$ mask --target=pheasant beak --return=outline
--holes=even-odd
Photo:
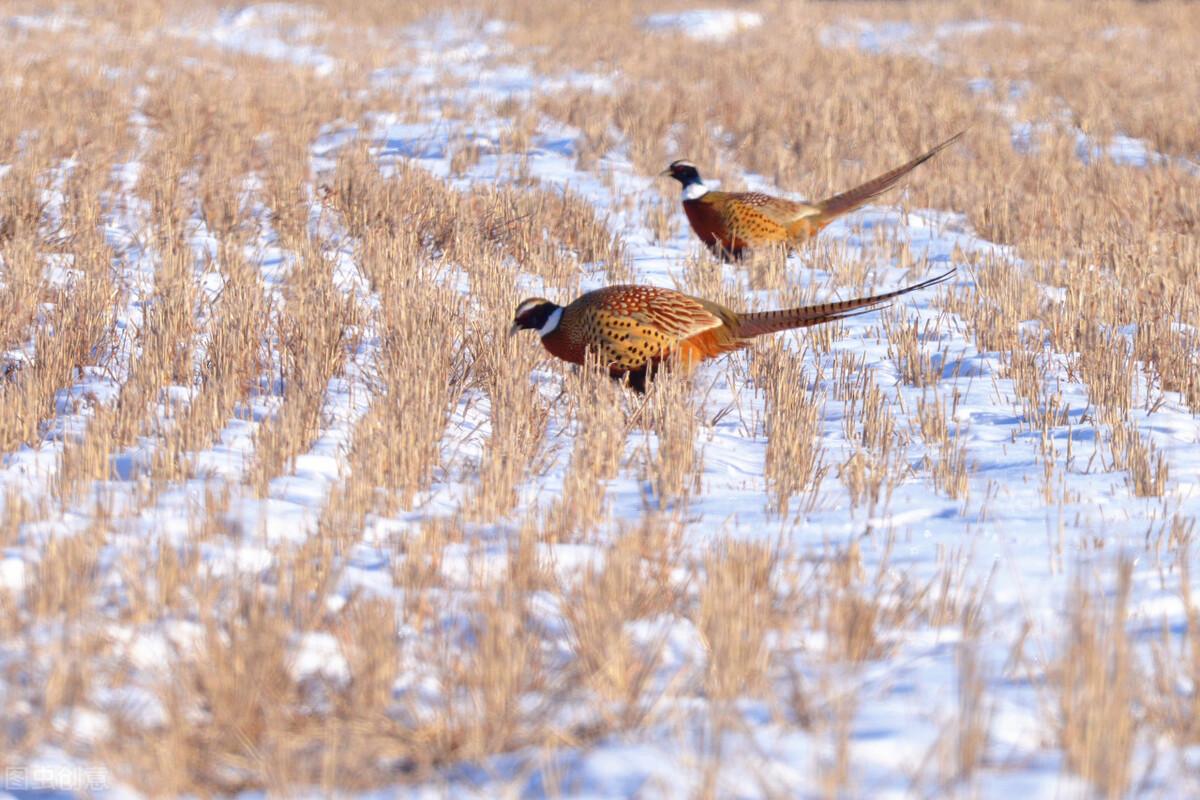
[[[658,174],[659,177],[670,177],[673,173],[672,169],[669,167]]]
[[[508,331],[508,336],[510,337],[517,333],[520,329],[520,325],[514,321]]]

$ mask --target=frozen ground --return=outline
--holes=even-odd
[[[942,457],[915,440],[907,453],[914,472],[875,515],[851,511],[846,487],[830,473],[813,508],[787,520],[769,513],[765,496],[763,396],[730,380],[720,362],[703,369],[696,380],[705,408],[697,447],[703,459],[703,487],[690,507],[686,544],[698,553],[722,538],[770,540],[799,555],[859,546],[868,573],[882,568],[916,584],[931,579],[949,558],[961,560],[967,584],[985,592],[989,609],[981,656],[993,723],[978,793],[994,798],[1072,796],[1082,789],[1065,772],[1061,754],[1040,737],[1049,702],[1037,690],[1038,671],[1055,642],[1072,573],[1120,553],[1143,554],[1147,528],[1164,525],[1162,500],[1132,498],[1123,473],[1092,469],[1094,453],[1103,457],[1107,433],[1085,418],[1088,391],[1067,373],[1068,353],[1043,353],[1069,413],[1047,436],[1058,457],[1052,492],[1061,504],[1046,507],[1042,432],[1031,430],[1012,382],[1002,376],[1001,353],[977,351],[961,322],[932,305],[932,291],[904,299],[908,316],[930,327],[922,346],[943,364],[943,381],[925,391],[902,383],[877,313],[853,318],[835,348],[858,353],[904,429],[923,394],[953,405],[957,441],[974,467],[966,500],[948,499],[935,485],[928,464]],[[624,240],[638,281],[672,287],[699,246],[682,225],[666,243],[655,243],[640,212],[613,207],[612,197],[648,193],[653,179],[638,175],[618,145],[587,172],[576,168],[578,131],[543,119],[528,153],[495,156],[509,123],[482,101],[554,91],[565,84],[512,60],[500,26],[436,17],[411,29],[417,59],[380,69],[379,81],[455,86],[427,104],[420,121],[380,114],[370,130],[329,130],[312,147],[314,166],[320,174],[353,136],[367,136],[380,163],[412,162],[466,190],[514,175],[517,158],[527,161],[527,174],[552,186],[568,187],[597,206]],[[680,746],[678,727],[692,725],[704,700],[691,697],[657,726],[580,749],[516,753],[446,771],[435,783],[402,790],[414,796],[495,796],[502,789],[538,797],[553,783],[579,797],[675,797],[700,789],[699,751]],[[862,667],[860,705],[849,733],[857,790],[862,797],[909,797],[920,765],[957,709],[956,628],[914,630],[886,659]],[[274,564],[270,544],[282,536],[301,540],[311,533],[329,485],[336,479],[350,428],[364,409],[353,385],[369,368],[369,347],[328,392],[323,435],[290,475],[274,482],[268,500],[234,500],[235,511],[264,536],[208,547],[212,566],[264,572]],[[955,288],[973,285],[970,257],[1002,250],[977,236],[952,208],[903,214],[884,204],[869,207],[831,227],[823,236],[873,265],[875,288],[899,287],[912,277],[876,252],[879,238],[904,242],[935,271],[959,265]],[[717,796],[792,796],[817,792],[814,764],[828,758],[826,743],[748,701],[726,739]],[[279,3],[226,13],[216,27],[198,31],[181,22],[174,34],[330,73],[337,62],[311,41],[323,18]],[[1169,393],[1155,412],[1135,414],[1138,428],[1162,450],[1172,467],[1168,506],[1188,518],[1200,511],[1200,423]],[[1178,593],[1160,581],[1159,565],[1142,559],[1135,564],[1132,616],[1146,632],[1185,623]],[[704,662],[704,642],[689,620],[670,618],[653,621],[668,643],[660,673],[665,686]],[[718,12],[649,16],[645,25],[701,38],[722,38],[762,22],[755,14]],[[373,547],[367,535],[336,593],[391,592],[388,550]],[[42,449],[7,455],[3,482],[37,492],[60,444],[50,437]],[[295,644],[294,670],[338,677],[347,669],[333,640],[310,636]],[[237,476],[255,421],[232,421],[221,446],[195,457],[218,473]],[[918,33],[850,22],[827,42],[873,50],[902,46]],[[178,533],[199,486],[168,494],[137,525],[145,532]],[[846,404],[829,397],[823,406],[822,437],[833,465],[846,462],[858,447],[845,431]],[[613,526],[645,514],[646,492],[636,477],[621,475],[606,486]],[[467,403],[447,435],[446,449],[467,469],[486,422]],[[373,522],[383,531],[454,509],[461,486],[436,485],[417,515]],[[38,557],[36,536],[0,559],[0,583],[16,587]],[[196,635],[183,623],[175,629],[130,634],[149,668],[165,643]],[[570,447],[563,446],[554,470],[523,492],[525,504],[551,502],[562,483]],[[476,141],[484,155],[463,174],[450,178],[451,142]],[[1195,792],[1194,774],[1169,761],[1151,765],[1142,759],[1153,786],[1183,780]],[[126,280],[149,292],[153,278],[137,248],[121,249]],[[1014,677],[1004,667],[1027,623],[1034,674]],[[580,569],[597,555],[575,543],[546,553],[562,570]],[[790,259],[790,273],[797,284],[816,283],[827,297],[830,277],[810,268],[802,252]],[[1107,155],[1136,165],[1153,156],[1141,142],[1113,142]],[[133,241],[138,215],[134,209],[108,220],[113,240]],[[444,99],[479,109],[471,122],[448,121],[437,111]],[[282,256],[265,241],[251,247],[264,272],[279,269]],[[833,356],[816,356],[791,334],[788,345],[805,354],[810,381]],[[1107,546],[1099,554],[1062,548],[1089,533],[1102,534]],[[364,293],[346,246],[342,265],[344,290]],[[588,265],[584,289],[605,284],[604,265]],[[574,75],[569,83],[605,87],[608,78]],[[15,18],[11,25],[54,25],[57,18]],[[101,403],[115,391],[98,380],[90,386]],[[559,610],[547,607],[542,624],[562,627]],[[938,29],[935,38],[973,33],[970,27]],[[40,764],[51,769],[65,757],[48,751]],[[768,306],[779,299],[764,292],[746,301]],[[86,419],[63,414],[61,426],[86,425]],[[521,277],[531,292],[544,290],[532,276]],[[102,796],[127,796],[122,787],[110,787]],[[745,176],[752,186],[774,189],[755,176]],[[204,231],[197,231],[194,246],[207,247]],[[489,549],[499,567],[507,554]],[[447,574],[464,566],[447,558]],[[552,433],[569,445],[570,431]],[[257,417],[271,414],[269,397]],[[551,391],[549,373],[536,377]],[[1085,140],[1080,157],[1095,153]]]

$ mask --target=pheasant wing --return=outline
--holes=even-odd
[[[809,204],[772,196],[756,192],[747,192],[734,195],[736,201],[751,208],[768,219],[785,228],[799,220],[808,217],[819,216],[820,208]]]
[[[589,338],[600,359],[612,369],[637,370],[649,361],[669,355],[680,342],[728,323],[719,313],[721,309],[679,292],[659,287],[633,286],[617,286],[597,291],[590,309],[594,327]]]

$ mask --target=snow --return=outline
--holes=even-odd
[[[666,32],[679,32],[693,40],[721,42],[743,31],[759,27],[763,22],[762,14],[752,11],[720,9],[682,11],[674,13],[658,13],[647,16],[643,23],[648,30]]]
[[[284,3],[270,3],[223,10],[215,24],[203,27],[188,25],[175,30],[178,35],[231,51],[296,65],[311,67],[317,75],[329,75],[336,69],[338,61],[309,41],[319,32],[324,13],[316,9]]]
[[[926,26],[907,21],[878,21],[850,18],[821,29],[819,40],[826,47],[854,48],[870,54],[895,53],[913,54],[938,64],[941,58],[941,43],[947,39],[976,37],[1001,27],[1019,33],[1020,25],[1014,22],[999,22],[989,19],[971,19],[943,22],[933,26]]]
[[[316,632],[308,632],[302,636],[294,646],[289,663],[289,668],[294,679],[298,681],[318,677],[340,684],[350,681],[350,670],[337,639],[328,633]]]
[[[26,585],[26,563],[19,553],[11,552],[5,554],[0,561],[0,587],[15,593],[23,591]]]
[[[1087,468],[1110,433],[1080,418],[1089,401],[1086,387],[1072,379],[1071,354],[1045,352],[1050,378],[1072,411],[1045,435],[1059,452],[1075,447],[1075,460],[1054,459],[1059,508],[1044,503],[1043,432],[1032,431],[998,353],[979,351],[961,323],[934,305],[935,292],[921,292],[899,304],[907,319],[931,326],[922,351],[941,362],[942,380],[925,390],[902,383],[878,313],[848,319],[833,354],[855,353],[901,427],[921,400],[932,397],[954,407],[955,439],[976,466],[967,500],[951,499],[937,489],[924,462],[942,456],[916,438],[907,452],[913,474],[875,509],[853,509],[849,492],[832,473],[824,479],[814,508],[782,520],[766,508],[764,399],[754,387],[732,382],[722,362],[701,368],[695,383],[703,408],[696,450],[703,462],[703,487],[689,505],[684,544],[692,556],[731,538],[778,544],[787,555],[818,560],[831,549],[859,549],[866,573],[880,571],[917,583],[938,576],[948,552],[961,562],[966,584],[987,592],[990,624],[981,652],[991,712],[991,740],[978,791],[982,797],[1052,797],[1084,793],[1043,739],[1046,700],[1030,675],[1015,679],[1003,667],[1027,620],[1037,634],[1059,625],[1072,570],[1105,563],[1109,552],[1141,552],[1148,522],[1164,515],[1160,500],[1129,497],[1120,474]],[[585,171],[576,160],[578,130],[543,118],[528,153],[504,154],[500,145],[510,122],[479,101],[552,93],[570,85],[612,90],[613,78],[589,75],[544,77],[529,65],[495,60],[513,55],[500,24],[436,14],[407,31],[414,57],[378,69],[375,85],[435,87],[418,116],[377,113],[361,131],[331,124],[311,146],[313,173],[329,169],[341,148],[361,135],[382,167],[414,164],[466,191],[519,174],[584,196],[623,238],[639,281],[671,287],[699,246],[682,225],[667,242],[655,242],[640,211],[617,200],[651,196],[655,179],[636,172],[621,142]],[[703,722],[711,708],[702,693],[668,696],[668,687],[687,686],[709,657],[703,634],[689,618],[666,612],[629,623],[625,631],[638,644],[662,643],[655,684],[664,713],[647,728],[601,739],[588,746],[511,753],[441,771],[412,796],[496,796],[508,783],[535,797],[567,785],[576,797],[671,797],[702,790],[705,749],[718,746],[725,756],[717,796],[815,795],[820,785],[816,767],[833,759],[828,738],[748,698],[737,706],[737,723],[714,745]],[[848,731],[857,793],[872,797],[910,797],[915,776],[955,708],[957,627],[906,630],[887,657],[818,678],[860,694]],[[367,344],[327,388],[319,437],[290,473],[271,482],[266,498],[236,497],[230,504],[231,536],[200,545],[204,568],[214,576],[263,576],[276,567],[275,544],[305,541],[344,466],[350,432],[365,411],[374,352]],[[977,264],[998,253],[1020,268],[1011,250],[979,238],[961,214],[939,209],[896,210],[886,199],[830,226],[823,241],[872,266],[873,286],[883,290],[912,279],[875,244],[882,239],[903,244],[934,271],[957,265],[954,290],[971,290]],[[333,612],[359,594],[400,599],[390,573],[400,555],[379,544],[385,534],[455,510],[488,419],[478,403],[459,408],[444,444],[452,466],[413,514],[376,521],[347,556],[340,582],[325,604]],[[211,27],[180,25],[173,34],[331,75],[338,63],[316,44],[329,20],[319,11],[284,3],[225,10]],[[1200,511],[1200,422],[1169,392],[1161,409],[1133,411],[1132,420],[1171,462],[1171,509],[1190,516]],[[106,234],[120,252],[121,282],[131,290],[118,324],[127,331],[140,324],[141,304],[153,291],[154,255],[137,246],[144,210],[132,202],[138,163],[122,164],[125,198],[106,219]],[[622,524],[641,520],[652,497],[632,469],[605,484],[610,519],[595,542],[541,545],[538,554],[559,579],[578,577],[604,560],[604,544]],[[805,379],[823,399],[820,435],[835,467],[859,449],[846,424],[854,415],[831,391],[832,354],[814,354],[799,334],[782,340],[804,359]],[[505,576],[509,544],[502,519],[474,540],[446,549],[439,567],[450,592]],[[104,738],[109,710],[118,710],[151,729],[167,717],[155,697],[132,686],[98,688],[87,707],[61,722],[85,740]],[[203,473],[239,479],[259,427],[277,409],[279,397],[262,396],[244,417],[229,421],[217,445],[189,456]],[[288,666],[296,680],[343,683],[351,679],[347,643],[329,631],[300,632],[288,642]],[[149,674],[204,635],[197,622],[177,620],[148,630],[115,629],[133,668]],[[646,27],[714,42],[763,23],[753,11],[711,10],[649,15]],[[133,529],[167,544],[183,533],[209,482],[199,478],[164,493]],[[828,32],[826,44],[888,53],[924,35],[913,24],[851,21]],[[1157,567],[1139,563],[1130,607],[1141,624],[1182,623],[1186,609],[1158,584]],[[54,434],[38,448],[7,455],[0,480],[37,498],[62,446]],[[559,454],[547,473],[521,491],[526,507],[544,506],[562,491],[573,432],[557,421],[549,433]],[[25,542],[0,553],[0,588],[21,591],[37,564],[36,531],[26,531]],[[1083,137],[1078,155],[1144,167],[1156,158],[1143,142],[1118,136],[1102,147]],[[113,375],[90,375],[70,393],[111,403],[133,356],[126,345],[113,354]],[[789,260],[789,280],[797,287],[816,286],[818,298],[844,297],[802,252]],[[373,301],[352,259],[353,242],[338,240],[338,287],[369,305]],[[290,269],[287,257],[269,237],[246,246],[264,277],[277,282]],[[771,643],[800,672],[829,644],[819,630],[799,641]],[[567,625],[557,599],[539,595],[530,605],[537,624],[566,638]],[[1107,552],[1056,552],[1051,540],[1074,542],[1096,529],[1105,532]],[[435,688],[416,670],[402,675],[394,691],[415,702]],[[451,177],[450,152],[462,140],[479,145],[479,161]],[[932,40],[984,33],[990,20],[938,25]],[[85,429],[90,411],[64,400],[57,431]],[[440,110],[445,100],[479,109],[470,121],[446,120]],[[585,290],[608,283],[604,264],[582,265]],[[634,431],[626,450],[657,446],[649,433]],[[556,374],[544,369],[531,377],[548,391],[558,391]],[[747,300],[764,307],[781,301],[775,293],[759,292]],[[1066,302],[1066,287],[1045,286],[1047,301]],[[750,187],[781,193],[761,176],[746,174]],[[47,753],[45,763],[82,767],[58,753]],[[1029,342],[1042,336],[1033,319],[1021,327]],[[197,227],[196,251],[210,245]],[[400,630],[402,646],[411,645],[412,631]],[[520,283],[543,292],[531,275]]]
[[[5,21],[7,25],[17,30],[40,31],[51,33],[57,33],[73,28],[80,28],[85,27],[85,23],[80,20],[66,14],[49,13],[34,15],[16,15],[8,17]]]

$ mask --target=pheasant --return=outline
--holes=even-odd
[[[661,174],[679,181],[682,186],[683,208],[694,232],[717,256],[729,260],[741,259],[749,250],[773,244],[783,244],[790,248],[798,246],[814,236],[833,220],[860,207],[891,188],[911,171],[960,138],[964,132],[960,132],[925,153],[898,167],[854,188],[816,203],[799,202],[755,192],[727,192],[708,190],[693,163],[683,160],[675,161]]]
[[[748,346],[755,337],[784,330],[812,326],[872,311],[896,297],[941,283],[954,275],[952,271],[901,289],[877,295],[789,309],[739,313],[714,302],[691,296],[671,289],[637,285],[616,285],[588,292],[564,307],[538,296],[519,303],[509,334],[536,329],[547,352],[570,363],[583,364],[590,353],[616,379],[626,380],[637,392],[644,392],[649,378],[669,357],[689,372],[699,362]]]

